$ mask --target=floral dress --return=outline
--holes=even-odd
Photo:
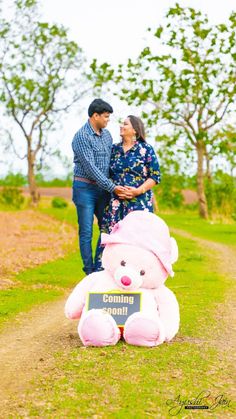
[[[123,151],[122,143],[114,144],[112,148],[110,167],[110,177],[116,185],[138,187],[144,183],[149,178],[153,179],[156,183],[160,183],[160,170],[158,161],[153,147],[145,142],[137,140],[132,147],[126,152]],[[110,202],[105,209],[100,231],[104,233],[110,233],[115,224],[124,218],[129,212],[137,210],[144,210],[153,212],[153,192],[149,189],[148,191],[132,199],[126,200],[120,200],[113,192]],[[98,270],[102,270],[102,265],[101,260],[104,247],[98,244],[97,250]]]
[[[136,141],[132,148],[125,152],[124,151],[121,143],[113,145],[110,166],[110,176],[115,185],[138,187],[144,183],[149,178],[153,179],[156,183],[160,183],[160,170],[157,158],[153,147],[145,142],[141,141]],[[136,210],[147,210],[153,213],[153,192],[150,190],[130,200],[121,200],[113,193],[109,204],[105,209],[101,231],[104,232],[109,233],[117,222],[121,220],[130,212]]]

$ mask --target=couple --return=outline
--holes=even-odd
[[[92,254],[92,237],[94,213],[97,218],[100,231],[109,233],[114,225],[126,216],[130,211],[139,210],[147,210],[153,213],[153,204],[151,188],[160,181],[159,165],[153,148],[146,143],[143,123],[139,118],[131,115],[126,118],[120,129],[121,142],[112,146],[112,138],[110,132],[105,128],[108,124],[110,115],[113,111],[112,107],[106,102],[101,99],[95,99],[88,108],[89,121],[75,134],[72,143],[74,155],[73,201],[77,210],[79,229],[79,240],[80,250],[84,266],[83,270],[87,275],[91,273],[102,269],[101,264],[102,247],[98,239],[94,262]]]

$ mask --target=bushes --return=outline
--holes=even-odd
[[[182,179],[178,179],[178,177],[165,173],[162,175],[162,179],[161,183],[154,188],[154,192],[158,203],[158,206],[162,209],[171,208],[169,209],[179,208],[183,206],[184,198],[182,194]]]
[[[69,173],[66,177],[67,178],[54,178],[50,180],[46,180],[44,176],[40,173],[37,173],[35,177],[36,182],[37,186],[46,187],[70,187],[72,186],[72,182],[73,174]],[[0,186],[15,186],[13,187],[27,186],[28,182],[27,177],[21,173],[16,173],[10,172],[4,177],[0,178]]]
[[[236,182],[234,177],[229,174],[219,170],[213,174],[211,179],[205,179],[205,191],[210,217],[219,216],[236,219]],[[187,189],[191,186],[194,186],[195,180],[194,178],[183,177],[176,175],[172,175],[164,172],[161,183],[154,188],[154,191],[157,201],[159,209],[177,209],[183,207],[191,210],[196,210],[198,206],[198,203],[188,204],[189,205],[184,204],[183,200],[182,190]]]
[[[68,206],[68,202],[63,198],[59,197],[55,197],[54,199],[53,197],[51,204],[53,208],[64,208]]]
[[[21,208],[25,202],[25,199],[20,188],[15,187],[11,187],[5,186],[0,191],[0,204],[3,208],[4,210],[9,208],[10,209],[21,209]],[[66,208],[68,205],[68,203],[64,198],[60,197],[54,197],[51,202],[52,207],[55,208]]]
[[[21,189],[20,189],[16,187],[10,187],[7,186],[3,187],[0,193],[0,203],[4,205],[5,206],[7,206],[18,209],[23,205],[24,201],[24,197],[22,193]]]
[[[214,173],[211,181],[207,180],[205,184],[207,201],[208,201],[209,211],[210,214],[219,214],[236,219],[236,191],[235,178],[226,173],[219,170],[215,173]]]
[[[65,178],[54,178],[50,180],[46,180],[42,174],[41,173],[37,173],[39,174],[36,174],[36,182],[38,186],[45,187],[71,187],[72,185],[72,181],[73,175],[71,174],[67,174],[69,175]]]
[[[4,177],[6,178],[0,178],[0,186],[18,187],[27,185],[27,177],[20,173],[13,174],[15,173],[10,172]]]

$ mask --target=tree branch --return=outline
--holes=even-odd
[[[8,134],[10,144],[12,147],[13,151],[17,157],[18,158],[22,160],[24,160],[27,156],[27,154],[25,154],[22,158],[18,153],[16,149],[15,150],[14,142],[13,138],[11,134],[8,130],[6,130],[7,136]]]
[[[222,120],[231,102],[229,100],[225,107],[221,115],[222,116],[217,116],[216,114],[214,122],[202,128],[204,130],[202,131],[207,131],[209,129],[214,126]]]
[[[80,96],[76,96],[73,100],[73,101],[69,103],[69,104],[64,107],[51,110],[53,111],[51,112],[57,113],[62,111],[66,111],[75,103],[79,100],[80,100],[83,95],[85,95],[85,94],[90,92],[92,88],[90,88],[86,90],[81,93]]]
[[[33,122],[31,126],[31,129],[29,135],[32,136],[34,129],[39,122],[41,117],[44,115],[46,115],[47,109],[43,109],[38,115],[34,121]]]
[[[28,143],[28,136],[21,121],[19,121],[18,117],[17,117],[14,104],[14,100],[10,90],[6,81],[4,77],[3,80],[3,81],[9,95],[12,101],[12,105],[11,110],[13,117],[18,125],[19,125],[24,134],[25,137]]]
[[[176,126],[182,127],[186,133],[187,135],[187,136],[194,147],[196,147],[196,143],[193,139],[191,134],[190,133],[188,129],[184,123],[173,121],[175,120],[170,120],[170,123]]]

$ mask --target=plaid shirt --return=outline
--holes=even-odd
[[[110,132],[102,128],[100,136],[96,133],[88,121],[75,135],[72,142],[72,147],[74,154],[74,176],[82,177],[96,182],[98,186],[110,192],[114,191],[115,185],[109,178],[109,169],[112,145],[112,138]]]

